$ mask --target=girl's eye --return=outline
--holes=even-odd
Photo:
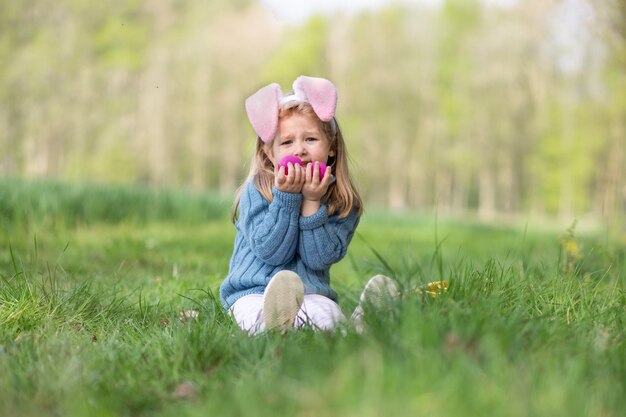
[[[291,140],[288,140],[281,142],[280,146],[289,145],[293,142]]]
[[[317,141],[317,138],[313,137],[308,137],[306,140],[310,142],[313,141]]]

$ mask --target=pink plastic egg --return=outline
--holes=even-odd
[[[285,167],[285,174],[288,174],[288,163],[292,163],[295,167],[296,164],[302,166],[302,161],[299,157],[292,155],[287,155],[280,160],[278,164],[279,168],[281,167]]]
[[[321,162],[319,162],[319,170],[320,180],[324,177],[326,170],[327,167],[325,163]],[[312,168],[314,171],[314,167],[315,167],[313,164]]]
[[[287,155],[280,160],[278,164],[279,168],[281,167],[285,167],[285,174],[288,174],[288,163],[292,163],[295,167],[296,164],[303,166],[303,162],[299,157],[292,155]],[[319,167],[320,181],[324,177],[325,173],[327,167],[325,163],[319,161]],[[311,168],[314,170],[314,163]]]

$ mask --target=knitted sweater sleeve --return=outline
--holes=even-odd
[[[353,236],[360,219],[358,215],[353,211],[346,218],[340,218],[337,216],[328,216],[327,207],[323,204],[316,213],[307,217],[300,217],[299,223],[300,229],[300,235],[298,245],[298,252],[303,262],[310,268],[314,270],[319,270],[326,269],[343,258],[347,252],[348,246]]]
[[[295,255],[297,247],[299,227],[299,215],[302,198],[301,194],[282,192],[273,187],[273,200],[270,204],[260,193],[251,181],[246,186],[240,200],[240,211],[237,227],[255,255],[264,262],[271,265],[280,265],[292,260]]]

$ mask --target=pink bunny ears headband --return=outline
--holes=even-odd
[[[299,76],[293,83],[294,94],[283,96],[280,86],[275,82],[262,88],[246,99],[245,106],[248,117],[255,131],[264,143],[272,141],[278,128],[278,117],[280,105],[290,101],[305,102],[309,103],[318,117],[325,122],[333,121],[333,130],[337,130],[334,118],[337,101],[337,89],[329,80],[322,78]]]

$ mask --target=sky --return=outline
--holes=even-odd
[[[357,12],[363,10],[374,10],[390,3],[390,0],[260,0],[272,13],[277,20],[287,23],[300,23],[307,20],[314,13],[329,14],[340,12]],[[414,3],[417,1],[423,4],[430,4],[435,5],[440,4],[443,0],[396,0],[396,2],[403,3]]]
[[[418,4],[429,6],[438,6],[445,0],[260,0],[272,13],[277,20],[286,23],[297,24],[305,21],[314,13],[331,14],[339,12],[356,12],[364,10],[374,10],[383,6],[392,3]],[[516,4],[520,0],[482,0],[483,2],[493,4],[502,7],[510,7]]]
[[[557,64],[562,72],[575,73],[583,67],[584,60],[590,58],[585,56],[585,45],[593,41],[591,33],[588,26],[594,19],[594,11],[591,5],[585,0],[563,0],[561,4],[556,8],[552,17],[552,38],[553,46],[557,54]]]

